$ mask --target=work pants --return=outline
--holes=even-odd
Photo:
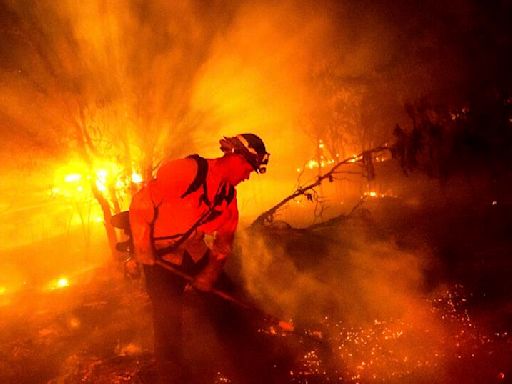
[[[158,265],[144,265],[144,270],[147,291],[152,303],[154,338],[154,352],[157,368],[160,383],[184,383],[188,374],[184,353],[184,331],[183,317],[185,301],[184,291],[187,283],[184,279]],[[204,256],[198,263],[194,263],[189,255],[185,252],[182,265],[175,267],[191,276],[195,276],[206,264],[208,255]]]
[[[256,334],[252,314],[218,297],[190,290],[185,291],[186,281],[158,265],[149,266],[145,264],[144,268],[147,290],[152,302],[153,310],[154,340],[154,349],[159,379],[159,383],[213,384],[216,373],[221,372],[238,384],[253,384],[272,383],[268,363],[265,359],[266,353],[261,344],[261,336]],[[185,253],[182,266],[178,268],[192,277],[197,275],[208,262],[207,255],[196,263]],[[216,286],[225,292],[234,289],[224,274]]]

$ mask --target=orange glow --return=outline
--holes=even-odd
[[[108,179],[107,181],[108,176],[108,172],[104,169],[100,169],[96,171],[97,180],[96,178],[96,186],[99,190],[103,192],[107,190],[107,185]]]
[[[141,183],[143,182],[143,178],[142,178],[141,174],[137,173],[138,172],[133,172],[131,178],[132,182],[135,183]]]
[[[68,183],[80,181],[82,178],[82,176],[83,175],[74,173],[75,174],[69,174],[65,176],[64,181]]]
[[[54,174],[54,184],[51,188],[51,195],[56,196],[61,196],[79,202],[83,202],[92,201],[94,197],[91,190],[91,182],[94,181],[94,184],[99,191],[108,195],[113,190],[123,196],[127,194],[129,189],[130,179],[134,182],[138,183],[142,181],[142,176],[134,171],[130,178],[121,166],[115,163],[109,162],[97,162],[96,166],[91,171],[84,163],[76,162],[71,162],[57,169]]]
[[[310,169],[317,168],[319,165],[319,163],[315,160],[309,160],[306,166]]]
[[[47,287],[48,290],[57,290],[69,287],[70,285],[70,283],[67,277],[60,277],[50,282]]]
[[[75,317],[74,317],[70,319],[68,323],[69,328],[73,329],[77,329],[80,328],[81,324],[81,323],[79,319]]]

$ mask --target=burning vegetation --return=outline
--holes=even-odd
[[[150,304],[141,280],[129,279],[123,265],[127,255],[115,244],[127,240],[126,233],[113,227],[111,217],[127,209],[134,194],[153,178],[162,161],[197,153],[209,157],[217,156],[217,138],[250,131],[262,136],[271,155],[268,172],[237,188],[241,220],[234,249],[225,270],[231,282],[233,302],[218,301],[237,337],[226,341],[207,328],[207,343],[189,330],[190,356],[219,363],[211,383],[253,384],[262,371],[277,384],[346,383],[503,383],[511,381],[512,309],[510,298],[512,114],[510,2],[486,4],[470,0],[425,3],[351,1],[287,1],[276,4],[265,1],[89,1],[85,3],[0,0],[0,170],[0,383],[156,383]],[[192,309],[184,314],[194,322],[205,318]],[[192,303],[202,295],[189,291]]]

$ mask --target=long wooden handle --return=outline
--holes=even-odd
[[[157,258],[155,264],[161,267],[182,278],[186,281],[190,283],[194,282],[194,278],[188,274],[180,270],[170,263],[164,260]],[[225,292],[214,288],[207,292],[226,300],[246,309],[256,310],[256,308]]]

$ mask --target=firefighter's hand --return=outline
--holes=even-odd
[[[193,280],[192,285],[192,287],[199,291],[204,292],[210,292],[213,288],[213,282],[209,278],[202,276],[198,276]]]

